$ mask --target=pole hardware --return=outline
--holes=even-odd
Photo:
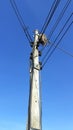
[[[42,54],[40,50],[39,52],[39,56],[43,55]]]
[[[39,34],[39,43],[43,44],[41,45],[46,45],[48,41],[48,40],[45,34]]]

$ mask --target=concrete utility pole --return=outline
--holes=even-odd
[[[40,35],[38,32],[38,30],[35,31],[34,42],[32,44],[32,52],[30,58],[30,87],[29,100],[28,115],[28,117],[27,130],[42,130],[42,123],[41,119],[42,121],[41,108],[41,96],[40,92],[41,94],[40,87],[40,81],[39,74],[40,76],[39,72],[41,69],[41,65],[39,61],[40,51],[39,52],[38,48],[41,42],[44,46],[47,41],[46,37],[44,36],[46,35]]]

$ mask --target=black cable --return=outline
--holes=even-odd
[[[55,37],[54,44],[56,42],[60,35],[63,31],[67,24],[70,20],[73,14],[72,12],[71,14],[67,20],[62,28],[56,38]]]
[[[43,29],[42,34],[45,32],[53,16],[60,2],[60,0],[57,0],[51,13],[48,20],[47,20],[46,24]]]
[[[29,42],[32,42],[32,39],[25,25],[21,15],[20,14],[20,13],[14,0],[13,1],[12,3],[12,0],[10,0],[10,2],[12,6],[12,8],[13,8],[16,15],[21,26]]]
[[[42,28],[41,34],[42,34],[41,37],[41,38],[46,28],[47,28],[48,25],[46,23],[50,24],[48,22],[50,22],[50,21],[57,7],[56,6],[58,6],[58,4],[60,3],[60,1],[57,1],[55,0],[53,3],[51,9],[45,21],[43,28]],[[43,47],[43,49],[41,51],[43,51],[44,49],[47,46]],[[53,11],[54,11],[54,12]],[[46,25],[47,25],[47,26]],[[46,27],[46,28],[45,27]]]
[[[56,2],[54,7],[49,17],[48,21],[47,21],[42,33],[43,34],[48,26],[55,12],[55,11],[57,8],[60,1],[61,0],[57,0],[57,2]]]
[[[57,49],[58,49],[64,53],[72,57],[73,57],[73,54],[72,54],[64,49],[60,47],[57,47]],[[50,44],[53,44],[54,48],[56,45],[53,43]]]
[[[20,21],[20,17],[17,12],[17,11],[14,6],[12,2],[12,0],[10,0],[10,2],[12,6],[12,8],[13,8],[16,15],[21,26],[23,30],[24,31],[27,38],[30,43],[30,39],[29,39],[27,34],[25,30],[27,28],[24,28],[24,24],[23,26],[21,19]]]
[[[54,44],[56,42],[60,35],[63,31],[67,24],[70,20],[73,14],[72,12],[71,14],[67,20],[66,21],[64,25],[57,36],[54,41]],[[53,47],[53,43],[52,45],[50,41],[49,41],[51,45],[44,57],[43,59],[44,59],[52,48]],[[46,46],[41,50],[42,52],[46,47]],[[48,45],[49,47],[49,44]]]
[[[23,30],[27,38],[28,38],[29,42],[32,42],[32,39],[26,27],[26,25],[25,25],[22,17],[14,0],[13,0],[13,2],[15,6],[15,9],[16,10],[19,17],[19,19],[18,19],[21,25],[21,23],[23,24]],[[19,19],[20,19],[20,20]],[[20,21],[21,21],[21,22]]]
[[[43,67],[44,67],[47,62],[54,52],[62,40],[63,38],[66,34],[73,23],[73,20],[70,25],[69,25],[64,33],[60,39],[51,52],[43,64],[42,68]]]
[[[54,31],[58,25],[65,12],[69,5],[71,1],[72,0],[68,0],[65,5],[57,20],[55,24],[52,28],[51,33],[50,31],[49,38],[47,39],[50,39]],[[46,43],[46,47],[45,45],[41,50],[42,51],[46,48],[47,44]],[[60,32],[56,39],[58,38],[61,33]],[[64,27],[63,26],[63,28],[64,28]],[[62,28],[62,30],[63,30],[63,29]],[[62,31],[61,30],[61,32],[62,32]],[[49,41],[50,40],[48,40],[48,41]],[[48,43],[48,45],[49,45],[49,44]]]
[[[67,0],[67,1],[59,16],[56,21],[49,34],[48,38],[50,39],[55,30],[63,17],[63,16],[65,13],[71,1],[72,0]]]
[[[54,1],[48,14],[45,21],[43,26],[41,30],[41,34],[42,33],[47,21],[48,21],[48,19],[54,7],[56,0],[54,0]]]
[[[64,49],[59,47],[56,48],[68,55],[72,57],[73,59],[73,54],[72,54]]]
[[[14,0],[13,0],[14,4],[19,15],[23,24],[25,28],[25,30],[31,41],[32,41],[31,37],[27,29],[22,17],[20,13],[16,4]]]

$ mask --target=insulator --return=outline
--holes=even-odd
[[[39,62],[40,65],[42,65],[42,62]]]
[[[41,51],[39,51],[39,56],[41,56]]]
[[[31,61],[32,60],[32,56],[30,56]]]
[[[42,62],[39,62],[40,68],[42,71]]]
[[[31,61],[33,58],[32,59],[33,55],[31,52],[30,57]]]
[[[33,47],[33,42],[32,43],[31,41],[30,46]]]
[[[32,51],[30,55],[32,56],[33,55]]]

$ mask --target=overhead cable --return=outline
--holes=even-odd
[[[54,42],[55,43],[59,37],[62,32],[63,32],[64,28],[65,28],[72,17],[73,15],[73,13],[71,13],[71,15],[69,17],[66,21],[64,25],[55,39]]]
[[[15,13],[22,28],[29,42],[32,42],[32,39],[27,29],[26,25],[25,25],[22,17],[20,13],[16,4],[14,0],[10,0],[10,2]]]
[[[63,17],[63,16],[65,13],[71,1],[72,0],[67,0],[66,4],[65,5],[57,19],[50,32],[48,38],[50,39],[55,30]]]
[[[73,54],[72,54],[66,50],[60,47],[57,47],[57,49],[70,56],[73,57]],[[54,48],[56,45],[55,44],[51,43],[52,44],[53,44]]]
[[[49,12],[47,16],[44,24],[41,30],[41,34],[42,33],[47,21],[48,21],[48,19],[54,7],[56,0],[54,0],[54,1]]]
[[[68,7],[71,1],[72,0],[68,0],[65,5],[58,18],[56,22],[52,28],[50,33],[48,37],[49,40],[47,41],[49,41],[52,35],[59,23],[64,14]],[[46,43],[46,47],[45,45],[41,50],[42,51],[46,48],[47,44]],[[56,39],[58,38],[61,33],[60,32]],[[70,17],[72,17],[73,14],[72,13]],[[60,30],[63,30],[64,28],[63,26],[63,29]],[[67,19],[67,21],[68,21],[68,20]],[[66,25],[65,24],[65,26],[66,26]],[[63,31],[61,31],[61,32],[62,32]],[[49,44],[48,43],[48,45],[49,45]]]
[[[73,59],[73,54],[72,54],[64,49],[59,47],[56,48],[68,55],[72,57]]]
[[[66,34],[73,23],[73,20],[70,25],[69,25],[64,33],[58,42],[54,47],[52,51],[50,53],[47,58],[43,64],[42,68],[43,67],[44,67],[47,62],[54,52],[62,40],[63,38]]]
[[[42,29],[41,33],[43,34],[46,30],[54,14],[60,2],[60,0],[56,0],[53,8],[51,13],[48,15],[47,20],[46,22],[45,20],[45,25]]]
[[[59,33],[56,37],[53,43],[54,43],[55,44],[61,34],[65,28],[72,17],[73,15],[73,13],[71,13],[71,14],[68,19],[67,19],[65,23],[61,29]],[[49,40],[48,48],[49,46],[49,44],[51,44],[50,49],[49,47],[48,50],[43,59],[46,57],[51,50],[53,46],[53,44],[52,45],[50,41]],[[42,52],[46,47],[46,46],[41,50]]]

